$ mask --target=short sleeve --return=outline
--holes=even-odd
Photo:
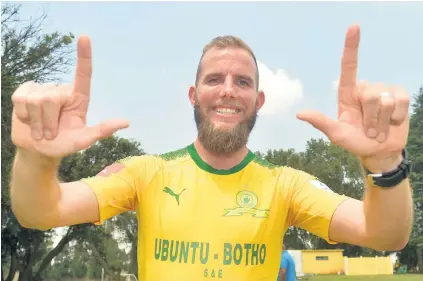
[[[285,268],[285,270],[288,266],[288,259],[282,255],[281,261],[280,268]]]
[[[324,239],[331,244],[336,244],[336,242],[329,240],[329,228],[333,215],[340,204],[350,197],[335,193],[327,186],[316,178],[302,171],[296,171],[294,179],[291,183],[291,196],[288,220],[290,225],[301,228],[314,234]]]
[[[92,190],[96,196],[99,206],[100,220],[93,223],[100,225],[106,220],[121,213],[128,211],[134,211],[138,203],[138,199],[139,189],[143,187],[146,178],[149,176],[146,167],[149,158],[145,156],[136,156],[123,159],[103,169],[100,173],[93,177],[80,180],[87,184]]]

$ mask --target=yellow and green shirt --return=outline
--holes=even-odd
[[[238,165],[229,170],[218,170],[211,167],[200,158],[193,144],[182,149],[161,155],[146,155],[127,158],[109,168],[112,173],[105,176],[97,176],[84,180],[96,194],[99,203],[100,219],[96,224],[100,224],[113,216],[126,211],[135,211],[139,222],[138,231],[138,279],[144,281],[189,281],[212,280],[245,281],[275,281],[278,274],[283,238],[289,226],[300,227],[325,239],[331,244],[328,234],[331,218],[338,205],[348,197],[324,190],[324,185],[311,175],[288,167],[275,166],[257,157],[250,151],[244,160]]]

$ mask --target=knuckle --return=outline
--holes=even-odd
[[[42,102],[42,100],[40,96],[36,95],[30,95],[26,97],[26,102],[29,107],[40,107]]]
[[[395,105],[395,100],[390,98],[385,98],[387,99],[381,99],[380,103],[381,103],[382,110],[390,110],[394,109]]]
[[[378,99],[378,96],[376,94],[368,93],[363,93],[365,94],[361,95],[361,99],[363,103],[368,104],[373,104],[377,103]]]
[[[55,96],[51,94],[49,94],[44,96],[43,95],[42,102],[43,106],[54,106],[58,104],[59,102],[58,103],[58,98]]]
[[[410,97],[407,95],[396,96],[396,101],[401,105],[408,106],[410,103]]]
[[[21,104],[26,102],[26,96],[22,95],[19,95],[15,94],[13,95],[12,95],[11,99],[13,104],[18,105],[16,104]]]

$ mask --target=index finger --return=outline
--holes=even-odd
[[[92,59],[91,44],[90,40],[88,36],[82,36],[78,39],[77,56],[77,62],[74,86],[74,92],[84,95],[90,95],[90,90],[92,71]]]
[[[349,26],[346,36],[344,49],[341,64],[341,75],[339,83],[339,94],[341,95],[345,93],[350,94],[354,89],[356,85],[357,76],[358,56],[358,52],[360,37],[360,27],[357,25]]]

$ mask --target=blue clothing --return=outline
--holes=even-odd
[[[286,281],[296,281],[296,275],[295,262],[291,255],[285,249],[282,254],[280,268],[282,268],[286,269],[285,278]]]

